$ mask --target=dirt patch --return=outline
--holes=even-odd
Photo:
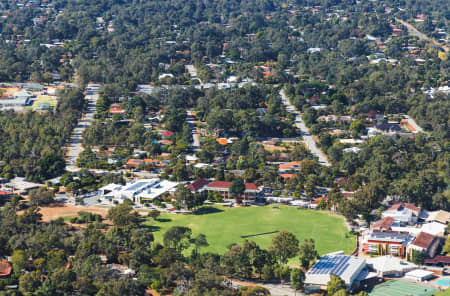
[[[2,96],[3,98],[7,98],[12,96],[17,92],[21,90],[20,88],[16,87],[10,87],[6,88],[0,88],[0,90],[3,92]]]
[[[105,218],[108,212],[108,208],[102,207],[94,207],[78,206],[66,204],[57,204],[52,206],[46,207],[41,207],[39,212],[43,215],[42,217],[42,221],[47,222],[54,220],[60,217],[76,216],[79,211],[84,211],[99,214],[104,218]],[[21,214],[21,212],[18,213]]]
[[[99,214],[105,219],[109,209],[109,207],[89,206],[78,206],[67,204],[60,203],[56,204],[46,207],[40,207],[40,212],[43,216],[42,217],[42,221],[47,222],[51,221],[61,217],[76,216],[79,211],[92,212],[90,213]],[[149,211],[137,211],[141,216],[146,217]],[[103,222],[109,223],[107,220]]]
[[[278,146],[267,144],[263,144],[265,150],[269,152],[279,151],[282,152],[286,151],[286,148],[284,147]]]

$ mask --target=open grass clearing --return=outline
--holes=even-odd
[[[310,238],[315,239],[317,251],[321,254],[342,250],[349,254],[355,249],[355,237],[350,235],[342,217],[322,211],[298,209],[294,207],[285,206],[273,207],[274,206],[230,208],[218,206],[209,206],[201,208],[198,214],[186,215],[162,213],[157,222],[148,219],[147,223],[155,229],[155,239],[161,243],[164,232],[172,226],[183,226],[191,228],[194,236],[201,233],[206,235],[209,245],[201,251],[209,251],[222,254],[230,244],[243,242],[245,236],[251,236],[246,239],[254,241],[263,248],[267,248],[278,231],[286,230],[291,232],[299,239],[300,243],[305,239]]]

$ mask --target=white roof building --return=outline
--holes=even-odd
[[[444,237],[446,226],[446,225],[436,222],[430,222],[432,223],[423,224],[420,230],[422,232],[428,233],[433,235],[436,236]]]
[[[413,271],[412,271],[405,274],[405,278],[407,279],[422,282],[420,281],[425,281],[434,277],[434,273],[431,271],[430,271],[418,269]]]
[[[389,255],[383,256],[372,258],[367,259],[368,265],[376,271],[378,275],[383,276],[390,276],[388,275],[396,276],[400,276],[409,271],[416,269],[418,266],[412,263],[406,261],[394,256]]]
[[[358,277],[362,271],[366,268],[366,263],[365,259],[357,257],[345,255],[342,252],[325,255],[318,260],[306,274],[305,281],[305,286],[315,286],[326,287],[331,278],[332,275],[338,276],[343,279],[348,287],[351,287],[353,283]]]
[[[179,183],[155,178],[156,179],[137,179],[130,182],[125,185],[109,184],[99,189],[100,195],[107,199],[112,201],[115,200],[120,203],[127,199],[131,200],[136,203],[141,203],[146,200],[152,200],[158,197],[167,192],[173,194],[176,190],[176,188]]]
[[[12,188],[15,192],[16,190],[19,194],[23,193],[26,194],[29,190],[34,189],[46,186],[43,184],[41,184],[27,181],[25,178],[21,177],[15,177],[5,184],[5,187],[10,188]]]

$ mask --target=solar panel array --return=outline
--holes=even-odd
[[[370,238],[371,239],[387,240],[392,241],[402,241],[407,239],[408,238],[408,234],[402,233],[381,232],[380,232],[372,232]]]
[[[349,256],[331,256],[333,257],[324,256],[314,265],[308,273],[311,274],[333,274],[339,276],[341,276],[348,267],[349,266],[348,262],[351,257]]]

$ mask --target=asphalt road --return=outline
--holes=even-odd
[[[195,123],[196,119],[195,116],[191,110],[187,110],[187,118],[186,120],[191,130],[193,138],[192,146],[195,151],[198,151],[200,148],[200,138],[198,133],[196,129]]]
[[[331,166],[327,159],[325,155],[317,146],[314,139],[311,135],[308,129],[302,119],[301,115],[289,101],[288,97],[285,95],[284,90],[280,90],[280,94],[282,102],[285,106],[287,111],[292,113],[296,115],[295,124],[301,131],[302,136],[306,146],[310,150],[312,154],[318,157],[319,163],[325,166]]]
[[[403,25],[407,27],[409,32],[413,35],[417,36],[420,39],[425,40],[432,43],[436,46],[442,48],[445,52],[449,52],[449,48],[446,46],[438,42],[434,39],[429,37],[416,29],[415,27],[408,23],[400,19],[396,18],[396,21],[400,22]]]
[[[76,166],[76,161],[79,154],[85,149],[82,145],[82,136],[85,129],[90,126],[93,120],[96,110],[96,104],[99,97],[98,92],[99,86],[90,84],[87,87],[85,98],[88,102],[88,106],[86,112],[80,120],[77,125],[74,129],[71,136],[70,141],[66,155],[66,170],[73,172],[79,170]]]

